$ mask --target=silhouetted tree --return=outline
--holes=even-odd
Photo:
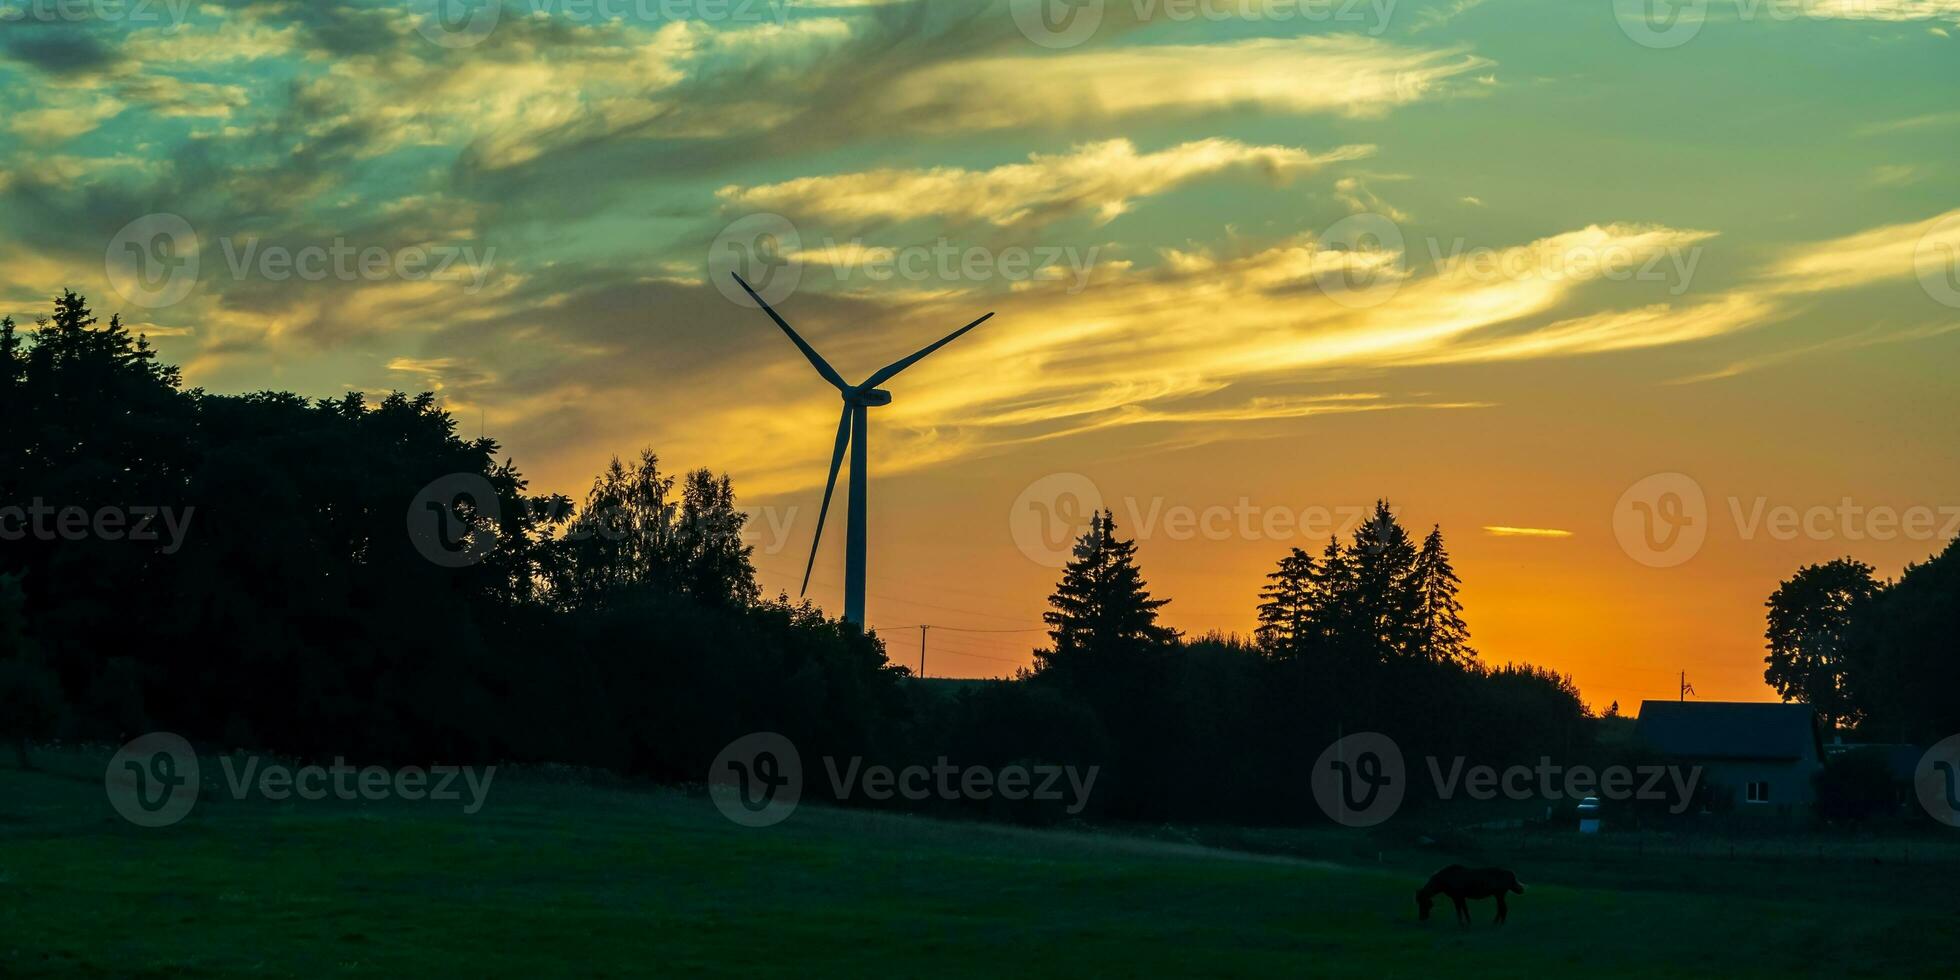
[[[674,557],[681,587],[695,599],[709,605],[747,605],[756,602],[760,594],[751,560],[753,549],[741,539],[748,517],[737,508],[731,482],[726,475],[717,478],[705,467],[689,473],[684,481],[678,523],[673,533]]]
[[[1570,675],[1528,664],[1509,664],[1493,669],[1474,667],[1468,672],[1450,672],[1471,679],[1467,693],[1475,709],[1472,714],[1482,729],[1470,740],[1458,735],[1451,739],[1468,741],[1496,760],[1513,763],[1530,761],[1546,753],[1558,758],[1571,758],[1587,743],[1593,725],[1577,687]]]
[[[1354,656],[1354,648],[1364,645],[1357,600],[1356,573],[1354,563],[1336,538],[1331,536],[1314,572],[1316,604],[1313,618],[1322,649],[1341,656]]]
[[[1420,599],[1414,578],[1417,549],[1385,500],[1378,501],[1373,515],[1357,529],[1347,557],[1353,569],[1351,607],[1360,631],[1360,638],[1373,656],[1384,660],[1412,654]]]
[[[1262,601],[1258,608],[1258,628],[1254,636],[1260,648],[1270,656],[1296,656],[1314,639],[1315,621],[1319,585],[1313,557],[1297,547],[1279,561],[1277,569],[1267,575],[1268,583],[1260,593]]]
[[[752,605],[761,597],[750,558],[753,549],[741,540],[747,517],[737,508],[731,481],[702,468],[684,475],[675,500],[675,478],[660,473],[658,455],[647,449],[630,470],[617,457],[595,481],[582,511],[570,520],[560,549],[563,557],[551,569],[556,601],[563,609],[604,604],[621,591],[644,588],[687,595],[707,605]]]
[[[0,317],[0,406],[11,407],[13,392],[21,380],[25,369],[21,352],[23,342],[17,331],[15,321],[10,317]]]
[[[1117,538],[1112,512],[1105,510],[1092,517],[1091,526],[1074,545],[1073,555],[1042,619],[1050,626],[1051,649],[1035,652],[1036,673],[1057,671],[1070,680],[1121,668],[1124,661],[1155,651],[1178,638],[1176,632],[1157,623],[1157,611],[1170,600],[1151,598],[1135,560],[1135,541]]]
[[[1438,524],[1425,538],[1413,562],[1412,583],[1416,596],[1415,622],[1413,631],[1415,654],[1422,659],[1440,663],[1469,664],[1477,655],[1469,644],[1469,631],[1462,617],[1462,605],[1458,597],[1460,581],[1453,569]]]
[[[187,474],[197,459],[195,410],[202,393],[179,391],[177,370],[159,365],[142,337],[132,337],[116,317],[103,327],[79,295],[67,290],[54,299],[54,310],[24,341],[16,331],[0,330],[0,366],[6,409],[0,428],[0,503],[86,515],[89,532],[33,533],[0,549],[0,571],[23,572],[46,665],[69,694],[85,689],[97,670],[96,652],[145,647],[178,584],[158,543],[93,534],[93,518],[106,512],[128,517],[133,507],[164,507],[184,504]]]
[[[1960,701],[1952,693],[1960,690],[1960,539],[1956,539],[1934,558],[1907,566],[1899,580],[1853,610],[1854,621],[1848,645],[1853,682],[1850,692],[1875,729],[1894,740],[1928,743],[1960,731]]]
[[[1823,564],[1804,566],[1769,597],[1766,636],[1769,651],[1766,660],[1765,680],[1785,699],[1806,702],[1832,727],[1841,721],[1855,721],[1860,713],[1853,680],[1848,671],[1848,633],[1856,614],[1879,590],[1870,566],[1846,557]]]
[[[604,473],[596,478],[580,513],[567,528],[567,541],[571,556],[565,586],[568,605],[602,604],[616,591],[641,585],[666,590],[677,586],[672,562],[675,504],[670,500],[674,479],[660,473],[658,455],[647,449],[630,470],[615,456]]]

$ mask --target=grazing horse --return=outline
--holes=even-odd
[[[1433,875],[1416,894],[1420,920],[1428,920],[1436,893],[1445,894],[1453,901],[1459,923],[1469,923],[1469,915],[1466,900],[1495,897],[1497,910],[1494,922],[1499,925],[1506,921],[1508,912],[1505,896],[1507,892],[1524,893],[1524,889],[1512,871],[1496,867],[1472,869],[1452,864]]]

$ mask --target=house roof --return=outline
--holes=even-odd
[[[1636,728],[1636,739],[1665,756],[1686,758],[1771,760],[1822,759],[1821,740],[1813,711],[1806,705],[1765,702],[1643,701]]]

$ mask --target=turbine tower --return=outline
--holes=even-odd
[[[866,558],[867,448],[868,409],[890,404],[892,394],[877,387],[910,366],[994,316],[990,312],[936,342],[877,371],[860,384],[852,387],[737,274],[733,275],[740,286],[783,331],[825,380],[840,392],[843,405],[816,531],[800,594],[806,593],[829,505],[847,446],[851,452],[846,538],[844,620],[864,625]]]

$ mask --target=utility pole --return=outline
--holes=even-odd
[[[1686,681],[1685,672],[1684,670],[1680,674],[1679,700],[1685,702],[1687,696],[1695,693],[1693,687]]]
[[[921,637],[921,645],[920,650],[921,656],[920,677],[924,679],[926,668],[926,650],[928,625],[920,625]]]

